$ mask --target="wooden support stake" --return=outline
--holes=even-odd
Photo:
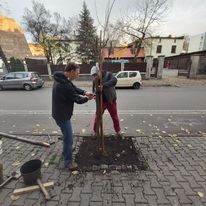
[[[24,194],[26,193],[40,190],[40,189],[39,185],[33,185],[35,186],[24,187],[26,188],[15,189],[13,193],[13,195],[19,195]],[[52,187],[54,186],[54,182],[46,182],[48,183],[43,183],[43,186],[46,188]]]
[[[1,132],[0,131],[0,136],[2,136],[8,138],[17,140],[33,144],[47,147],[50,147],[50,144],[46,142],[37,141],[33,140],[18,136],[5,133]]]

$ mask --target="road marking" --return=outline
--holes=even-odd
[[[129,115],[146,114],[206,114],[206,110],[118,110],[118,113],[121,114]],[[42,114],[47,115],[51,115],[51,111],[49,110],[30,110],[32,111],[26,110],[0,110],[0,115],[4,115],[6,114],[11,115],[11,114],[15,115],[16,114],[20,114],[25,115],[23,114],[30,115],[37,115]],[[79,115],[83,114],[88,115],[93,115],[95,114],[95,110],[75,110],[74,113],[75,115]],[[108,114],[107,110],[104,114]]]

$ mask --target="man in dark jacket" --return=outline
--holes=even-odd
[[[117,78],[111,72],[107,71],[103,71],[102,74],[102,80],[103,86],[102,90],[103,104],[103,114],[106,108],[107,109],[113,121],[114,131],[115,129],[116,135],[114,135],[118,138],[122,138],[122,135],[120,131],[121,130],[120,126],[119,119],[117,111],[117,105],[116,100],[117,98],[116,93],[115,86],[117,82]],[[96,78],[98,77],[98,69],[95,65],[94,68],[93,66],[90,73],[93,77],[93,92],[96,92],[94,83]],[[94,126],[93,124],[94,137],[98,136],[97,135],[97,114],[95,117]]]
[[[63,135],[63,154],[65,167],[69,169],[69,170],[73,170],[77,168],[77,164],[72,161],[72,147],[73,143],[72,126],[70,120],[73,114],[74,103],[81,104],[85,103],[93,98],[93,92],[87,92],[73,85],[72,80],[76,79],[79,75],[80,71],[79,66],[74,63],[69,63],[65,68],[65,72],[58,72],[54,73],[54,80],[52,96],[52,116],[60,128]]]

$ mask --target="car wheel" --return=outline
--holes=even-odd
[[[2,91],[3,90],[3,86],[1,84],[0,86],[0,91]]]
[[[26,91],[31,91],[32,89],[31,85],[27,84],[26,84],[23,86]]]
[[[135,89],[139,89],[140,87],[140,83],[137,82],[133,84],[133,88]]]

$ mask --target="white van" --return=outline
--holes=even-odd
[[[122,71],[118,72],[115,76],[116,77],[118,81],[117,82],[116,87],[131,87],[135,89],[139,89],[142,84],[141,80],[142,80],[141,76],[139,71]]]

